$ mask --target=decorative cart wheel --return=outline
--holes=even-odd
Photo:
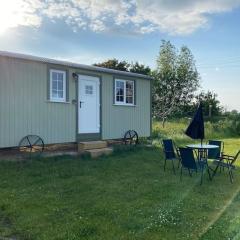
[[[138,144],[138,140],[139,141],[137,132],[134,130],[129,130],[125,133],[124,137],[123,142],[124,140],[125,145],[130,144],[130,145],[134,145]]]
[[[40,137],[36,135],[28,135],[21,139],[21,140],[19,143],[19,151],[26,157],[31,158],[32,156],[36,157],[40,156],[44,149],[44,143],[41,137]]]

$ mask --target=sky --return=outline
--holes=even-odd
[[[178,48],[184,45],[188,46],[195,57],[196,65],[201,77],[202,90],[208,90],[216,92],[222,105],[229,110],[236,109],[240,111],[240,103],[239,99],[240,89],[240,0],[127,0],[23,0],[0,1],[0,50],[29,54],[70,61],[85,64],[92,64],[112,58],[116,58],[120,60],[137,61],[155,68],[160,46],[162,39],[169,40]]]

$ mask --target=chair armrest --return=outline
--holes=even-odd
[[[234,157],[232,155],[224,154],[221,155],[228,157]]]
[[[233,160],[235,157],[236,156],[233,156],[224,154],[223,153],[222,158]]]

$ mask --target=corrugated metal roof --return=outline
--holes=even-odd
[[[100,67],[88,65],[81,64],[65,61],[52,59],[30,55],[5,51],[0,51],[0,56],[2,56],[14,58],[23,59],[31,61],[36,61],[46,63],[62,65],[74,68],[78,68],[91,71],[106,73],[118,75],[134,77],[138,78],[142,78],[151,80],[152,79],[151,77],[146,75],[128,72],[116,70]]]

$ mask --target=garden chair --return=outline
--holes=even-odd
[[[182,178],[182,174],[183,168],[188,169],[189,174],[192,178],[192,173],[194,170],[197,174],[198,170],[199,167],[201,171],[201,180],[200,184],[202,184],[203,178],[203,174],[205,166],[207,166],[208,174],[209,174],[209,178],[211,181],[211,177],[207,162],[206,160],[200,160],[197,165],[194,155],[194,150],[190,148],[179,148],[180,160],[181,160],[181,164],[180,181]]]
[[[223,154],[224,150],[224,143],[223,141],[215,140],[209,140],[208,143],[210,145],[215,145],[219,146],[219,148],[213,149],[209,149],[208,152],[208,159],[217,160],[215,159],[220,159],[222,154]]]
[[[233,174],[232,170],[234,170],[236,168],[234,164],[240,155],[240,149],[237,154],[234,156],[223,154],[222,153],[221,159],[216,160],[215,159],[213,163],[217,165],[216,169],[214,171],[213,176],[215,175],[219,167],[225,169],[229,170],[228,171],[231,183],[233,183]]]
[[[165,157],[164,166],[164,172],[166,168],[166,163],[167,161],[171,161],[172,163],[172,168],[175,175],[176,173],[174,163],[174,161],[178,161],[178,166],[179,168],[180,160],[177,153],[177,149],[172,139],[164,139],[163,141],[162,139],[162,144]]]

